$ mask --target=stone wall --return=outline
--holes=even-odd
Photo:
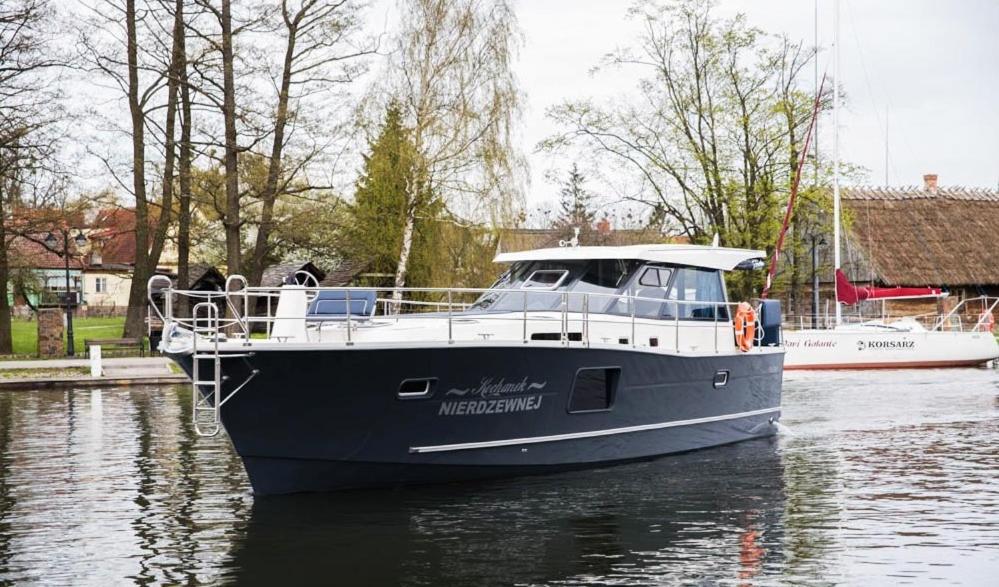
[[[66,355],[63,339],[64,326],[63,321],[63,311],[56,309],[43,309],[38,312],[37,318],[38,357],[53,357]]]

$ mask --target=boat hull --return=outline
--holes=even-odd
[[[838,329],[834,330],[814,330],[784,331],[784,342],[786,352],[784,369],[789,370],[878,369],[965,367],[981,365],[999,357],[999,346],[991,333],[935,331],[910,332]]]
[[[540,473],[641,459],[714,446],[775,434],[780,404],[783,352],[770,350],[731,354],[679,355],[637,350],[530,345],[409,348],[260,351],[247,358],[225,360],[225,395],[258,369],[258,375],[222,406],[222,421],[244,463],[255,494],[270,494],[453,481]],[[579,369],[591,369],[612,374],[616,384],[610,409],[570,413],[570,399]],[[432,390],[426,397],[398,397],[403,380],[432,380]],[[188,371],[190,356],[173,356]],[[726,384],[717,386],[719,372],[728,371]]]

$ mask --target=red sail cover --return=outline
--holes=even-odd
[[[882,287],[871,287],[856,286],[851,283],[841,269],[836,269],[836,289],[838,302],[848,305],[853,305],[860,301],[879,299],[884,299],[910,297],[937,297],[942,295],[942,290],[938,288],[916,288],[894,287],[890,288]]]

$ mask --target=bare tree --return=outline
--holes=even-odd
[[[564,130],[541,144],[554,152],[569,148],[603,159],[607,177],[627,178],[626,197],[651,207],[650,222],[665,231],[685,236],[695,242],[709,242],[716,233],[724,245],[763,249],[772,246],[780,221],[780,206],[787,195],[811,112],[813,97],[801,78],[805,67],[814,60],[815,50],[782,38],[771,37],[747,25],[742,15],[726,21],[714,16],[714,0],[682,0],[671,2],[642,2],[631,11],[643,28],[636,47],[612,52],[606,65],[635,68],[644,73],[633,101],[602,106],[589,101],[569,101],[550,110],[549,114]]]
[[[520,203],[523,160],[513,146],[512,135],[521,100],[512,68],[519,42],[515,15],[507,0],[404,0],[401,4],[402,16],[401,33],[393,56],[388,91],[403,109],[404,121],[411,130],[415,149],[413,183],[407,189],[407,209],[394,286],[405,287],[416,219],[434,200],[441,200],[455,217],[494,220],[511,215],[514,206]]]
[[[249,270],[249,284],[259,285],[270,248],[270,240],[274,227],[274,214],[276,201],[295,179],[295,172],[318,154],[315,148],[300,156],[296,165],[287,165],[286,152],[291,138],[288,127],[293,127],[302,115],[303,99],[310,94],[330,91],[332,86],[349,83],[365,68],[361,58],[374,52],[374,46],[369,42],[358,43],[356,39],[359,28],[357,3],[346,0],[301,0],[297,3],[282,0],[277,15],[280,24],[277,28],[284,39],[284,51],[276,86],[277,97],[271,131],[271,147],[267,159],[266,179],[258,198],[261,209]],[[312,188],[308,184],[297,186],[297,190]]]
[[[240,273],[242,264],[242,251],[240,209],[240,198],[238,178],[238,160],[239,148],[237,139],[232,17],[231,0],[221,0],[221,11],[214,11],[221,27],[221,48],[223,87],[223,98],[222,111],[224,123],[225,153],[224,159],[226,178],[225,186],[226,200],[226,214],[224,220],[227,257],[227,269],[230,274]]]
[[[47,0],[10,0],[0,4],[0,354],[10,354],[12,350],[11,311],[9,299],[10,263],[9,254],[13,238],[31,230],[30,217],[22,212],[51,187],[51,164],[59,137],[51,128],[63,114],[56,102],[57,92],[51,89],[54,81],[44,74],[62,62],[50,42],[52,12]]]
[[[179,159],[179,195],[177,241],[178,267],[177,285],[179,289],[187,289],[190,285],[190,238],[192,183],[191,175],[193,154],[192,143],[192,95],[189,81],[187,47],[186,40],[187,32],[186,25],[179,33],[175,30],[175,40],[177,51],[176,71],[179,76],[180,92],[181,129]],[[175,21],[185,24],[184,0],[176,0],[175,13]]]
[[[89,16],[81,22],[79,38],[80,59],[83,70],[121,94],[128,104],[129,124],[127,128],[118,127],[113,117],[105,116],[106,123],[116,132],[130,137],[131,150],[126,171],[118,165],[112,153],[94,152],[103,162],[121,189],[126,190],[134,201],[135,223],[135,258],[124,331],[127,336],[139,336],[143,333],[148,279],[156,270],[169,232],[173,203],[176,154],[176,120],[180,82],[179,61],[181,56],[178,37],[184,30],[183,11],[177,11],[161,0],[99,0],[89,6]],[[159,190],[151,178],[153,169],[162,173]],[[162,160],[149,155],[157,150],[162,153]]]

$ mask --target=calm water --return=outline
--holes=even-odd
[[[188,416],[189,391],[178,388],[0,394],[0,583],[92,585],[185,583],[388,585],[583,584],[628,585],[692,583],[700,585],[833,584],[943,584],[996,585],[999,574],[999,371],[979,370],[790,375],[785,386],[785,433],[779,437],[620,467],[507,481],[403,490],[253,499],[241,466],[224,438],[195,438]]]

